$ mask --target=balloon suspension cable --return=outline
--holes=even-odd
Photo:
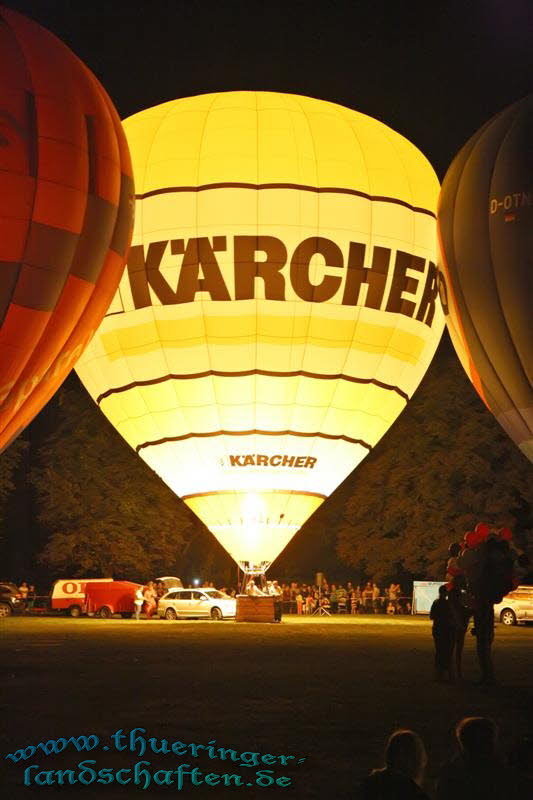
[[[239,561],[238,564],[243,573],[243,577],[241,585],[240,594],[249,594],[268,595],[267,587],[266,572],[270,566],[270,561],[255,562],[245,561]]]

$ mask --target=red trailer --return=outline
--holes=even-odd
[[[85,613],[92,613],[96,616],[106,619],[119,612],[125,618],[131,617],[135,611],[134,603],[135,593],[138,588],[143,588],[142,585],[128,581],[114,581],[110,582],[87,582],[85,586]]]
[[[98,583],[113,583],[113,578],[100,579],[82,578],[60,579],[55,581],[52,587],[49,603],[45,604],[50,610],[65,613],[72,617],[78,617],[85,613],[86,591],[86,587],[89,583],[93,584]],[[37,603],[34,608],[37,610]]]

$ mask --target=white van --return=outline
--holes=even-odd
[[[87,583],[100,583],[113,582],[112,578],[99,579],[91,578],[69,578],[56,580],[53,585],[50,597],[50,605],[51,609],[61,611],[73,617],[78,617],[82,614],[86,596],[85,589]]]

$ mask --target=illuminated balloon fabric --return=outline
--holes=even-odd
[[[422,154],[404,138],[376,120],[334,104],[305,97],[263,92],[231,92],[181,99],[141,112],[125,121],[137,188],[136,223],[127,270],[108,314],[77,368],[83,383],[124,438],[205,523],[238,562],[270,563],[318,506],[369,452],[401,411],[426,371],[443,329],[443,316],[436,299],[436,203],[439,187],[434,172]]]
[[[130,159],[121,123],[105,91],[81,61],[53,35],[29,19],[7,9],[0,9],[0,451],[6,446],[40,410],[67,375],[92,333],[96,330],[118,286],[133,225],[133,188]]]
[[[439,203],[439,231],[441,243],[441,292],[450,334],[462,364],[480,396],[499,422],[528,458],[533,462],[533,291],[533,94],[496,115],[470,139],[453,161],[444,180]]]

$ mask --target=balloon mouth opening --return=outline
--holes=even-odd
[[[270,561],[262,561],[258,562],[248,561],[242,561],[237,561],[239,567],[245,576],[252,577],[264,575],[270,566],[272,562]]]
[[[301,526],[301,521],[286,520],[284,512],[273,512],[269,507],[269,495],[259,490],[236,493],[237,501],[233,521],[229,519],[225,525],[220,521],[207,525],[238,565],[245,577],[264,576],[268,568]]]

